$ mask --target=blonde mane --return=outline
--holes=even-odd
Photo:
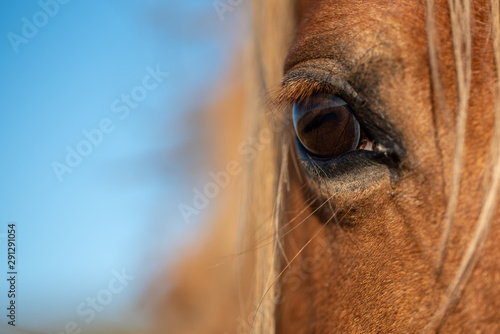
[[[296,11],[289,1],[281,0],[271,1],[257,0],[252,2],[253,8],[253,38],[251,57],[247,61],[251,64],[247,73],[247,106],[245,123],[250,136],[269,135],[274,139],[260,153],[257,157],[247,164],[243,182],[245,191],[240,226],[241,226],[239,247],[241,252],[250,249],[255,249],[252,261],[254,265],[253,290],[251,294],[251,310],[241,309],[240,314],[250,314],[249,327],[251,332],[260,333],[275,333],[275,309],[278,287],[275,281],[279,274],[278,253],[280,249],[279,227],[282,217],[284,188],[287,183],[287,162],[289,142],[282,136],[281,129],[283,124],[281,119],[276,119],[273,114],[268,112],[269,90],[279,84],[282,78],[283,65],[296,25]]]
[[[488,233],[497,207],[500,183],[500,9],[498,0],[490,0],[491,10],[491,27],[493,38],[493,46],[496,69],[496,95],[494,132],[489,151],[488,163],[485,167],[485,186],[480,215],[472,238],[461,260],[460,265],[448,287],[445,297],[426,330],[439,326],[447,312],[459,298],[473,270],[479,259],[481,251],[487,239]],[[465,132],[472,71],[471,59],[472,41],[471,34],[473,19],[471,15],[472,5],[471,1],[448,0],[452,25],[453,45],[456,67],[456,75],[458,102],[458,113],[456,129],[456,148],[454,154],[453,182],[448,204],[441,246],[440,266],[444,265],[447,246],[453,225],[453,216],[456,210],[461,176],[461,170],[464,158]],[[432,70],[434,87],[441,87],[435,66]],[[432,20],[428,20],[429,36],[435,36],[435,26]],[[429,13],[433,12],[434,0],[428,0]],[[434,52],[431,56],[431,64],[436,64],[435,57]],[[442,96],[441,92],[437,93]]]

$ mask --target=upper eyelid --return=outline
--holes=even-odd
[[[284,78],[280,87],[273,95],[273,106],[280,108],[288,106],[299,100],[316,93],[327,93],[339,96],[347,101],[357,100],[358,94],[344,78],[346,70],[334,65],[328,60],[325,59],[320,61],[308,61],[297,65],[288,71]]]
[[[363,105],[365,98],[373,102],[376,97],[373,92],[377,90],[380,84],[380,78],[390,79],[400,64],[399,60],[386,55],[379,54],[375,55],[366,54],[362,57],[346,61],[335,55],[304,60],[294,64],[287,70],[281,86],[273,96],[274,103],[279,106],[288,105],[299,99],[321,91],[338,95],[351,104]]]

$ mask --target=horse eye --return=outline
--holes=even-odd
[[[317,94],[300,101],[295,102],[293,109],[293,119],[296,134],[300,142],[311,154],[321,158],[331,158],[350,151],[358,149],[372,150],[372,143],[365,135],[347,103],[337,96],[322,94]]]

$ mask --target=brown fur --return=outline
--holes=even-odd
[[[490,2],[483,0],[473,1],[470,22],[454,21],[455,12],[449,8],[460,1],[390,1],[336,0],[266,1],[254,1],[254,59],[249,67],[260,69],[250,73],[250,88],[246,89],[247,134],[256,134],[277,119],[282,127],[275,131],[274,141],[261,150],[257,158],[248,163],[244,193],[240,248],[231,254],[246,254],[249,259],[241,267],[239,303],[233,293],[222,305],[202,292],[192,292],[189,283],[169,306],[174,309],[190,295],[204,296],[198,311],[204,314],[195,330],[181,331],[182,321],[175,332],[216,332],[219,325],[230,333],[369,333],[432,332],[459,333],[500,331],[500,262],[496,256],[500,251],[500,216],[496,214],[497,190],[496,186],[499,119],[496,103],[499,97],[499,71],[494,59],[500,52],[500,41],[494,49]],[[323,178],[321,169],[311,175],[300,166],[290,126],[290,105],[295,100],[318,91],[338,93],[337,88],[303,74],[313,70],[347,82],[378,120],[391,125],[391,137],[401,143],[406,155],[395,171],[377,165],[342,180],[330,181]],[[232,279],[221,279],[225,285],[214,288],[204,284],[204,291],[233,291]],[[271,112],[266,114],[266,102],[272,93]],[[200,272],[201,261],[185,272]],[[470,68],[470,85],[466,82]],[[190,314],[189,308],[180,319]]]
[[[471,97],[466,125],[465,156],[457,202],[446,259],[442,267],[436,267],[435,259],[441,257],[439,243],[449,196],[451,191],[455,136],[453,129],[457,103],[454,59],[450,33],[445,27],[451,26],[445,2],[436,1],[436,17],[439,39],[439,75],[444,91],[447,109],[436,108],[431,82],[426,35],[425,6],[424,2],[350,1],[318,1],[301,24],[288,58],[287,69],[307,60],[326,57],[339,67],[337,75],[355,78],[364,99],[374,106],[402,135],[407,154],[400,176],[392,180],[389,171],[370,187],[359,192],[341,190],[330,192],[340,223],[324,226],[322,215],[313,215],[286,237],[287,255],[292,256],[317,233],[315,238],[290,268],[301,267],[304,260],[313,263],[298,287],[283,281],[283,302],[279,306],[279,333],[343,332],[417,332],[423,329],[454,333],[475,331],[496,332],[500,329],[499,298],[499,276],[500,262],[496,260],[499,236],[495,227],[500,221],[495,220],[485,250],[461,298],[456,305],[450,305],[445,316],[432,327],[427,327],[439,306],[464,253],[464,249],[474,232],[481,208],[484,191],[484,174],[493,127],[496,79],[487,3],[476,1],[474,7]],[[293,212],[301,211],[308,194],[297,190],[302,185],[295,180],[292,191],[299,200],[292,201]],[[314,252],[315,247],[327,255],[318,257]],[[361,70],[360,78],[350,74]]]

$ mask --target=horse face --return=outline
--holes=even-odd
[[[465,137],[464,163],[461,172],[460,187],[451,233],[444,248],[441,242],[453,175],[458,101],[456,74],[449,15],[446,1],[437,1],[435,9],[439,68],[435,69],[439,74],[442,96],[437,97],[429,61],[426,2],[406,1],[319,0],[301,2],[300,7],[305,11],[286,61],[282,96],[295,103],[294,115],[298,119],[311,110],[325,109],[330,119],[352,114],[372,149],[361,148],[360,143],[349,144],[328,156],[329,139],[340,140],[335,127],[324,125],[326,116],[297,130],[294,157],[299,163],[296,169],[291,162],[292,184],[289,200],[290,213],[288,231],[285,236],[285,255],[289,262],[281,279],[281,301],[278,307],[278,331],[284,333],[337,332],[412,332],[428,329],[449,331],[488,330],[498,329],[499,309],[500,263],[495,256],[500,250],[495,219],[481,256],[460,298],[435,322],[435,315],[442,303],[474,231],[481,210],[484,185],[484,173],[493,131],[495,91],[495,68],[488,24],[487,2],[474,2],[471,90]],[[345,107],[340,106],[331,101],[345,101]],[[346,126],[343,131],[355,131]]]

